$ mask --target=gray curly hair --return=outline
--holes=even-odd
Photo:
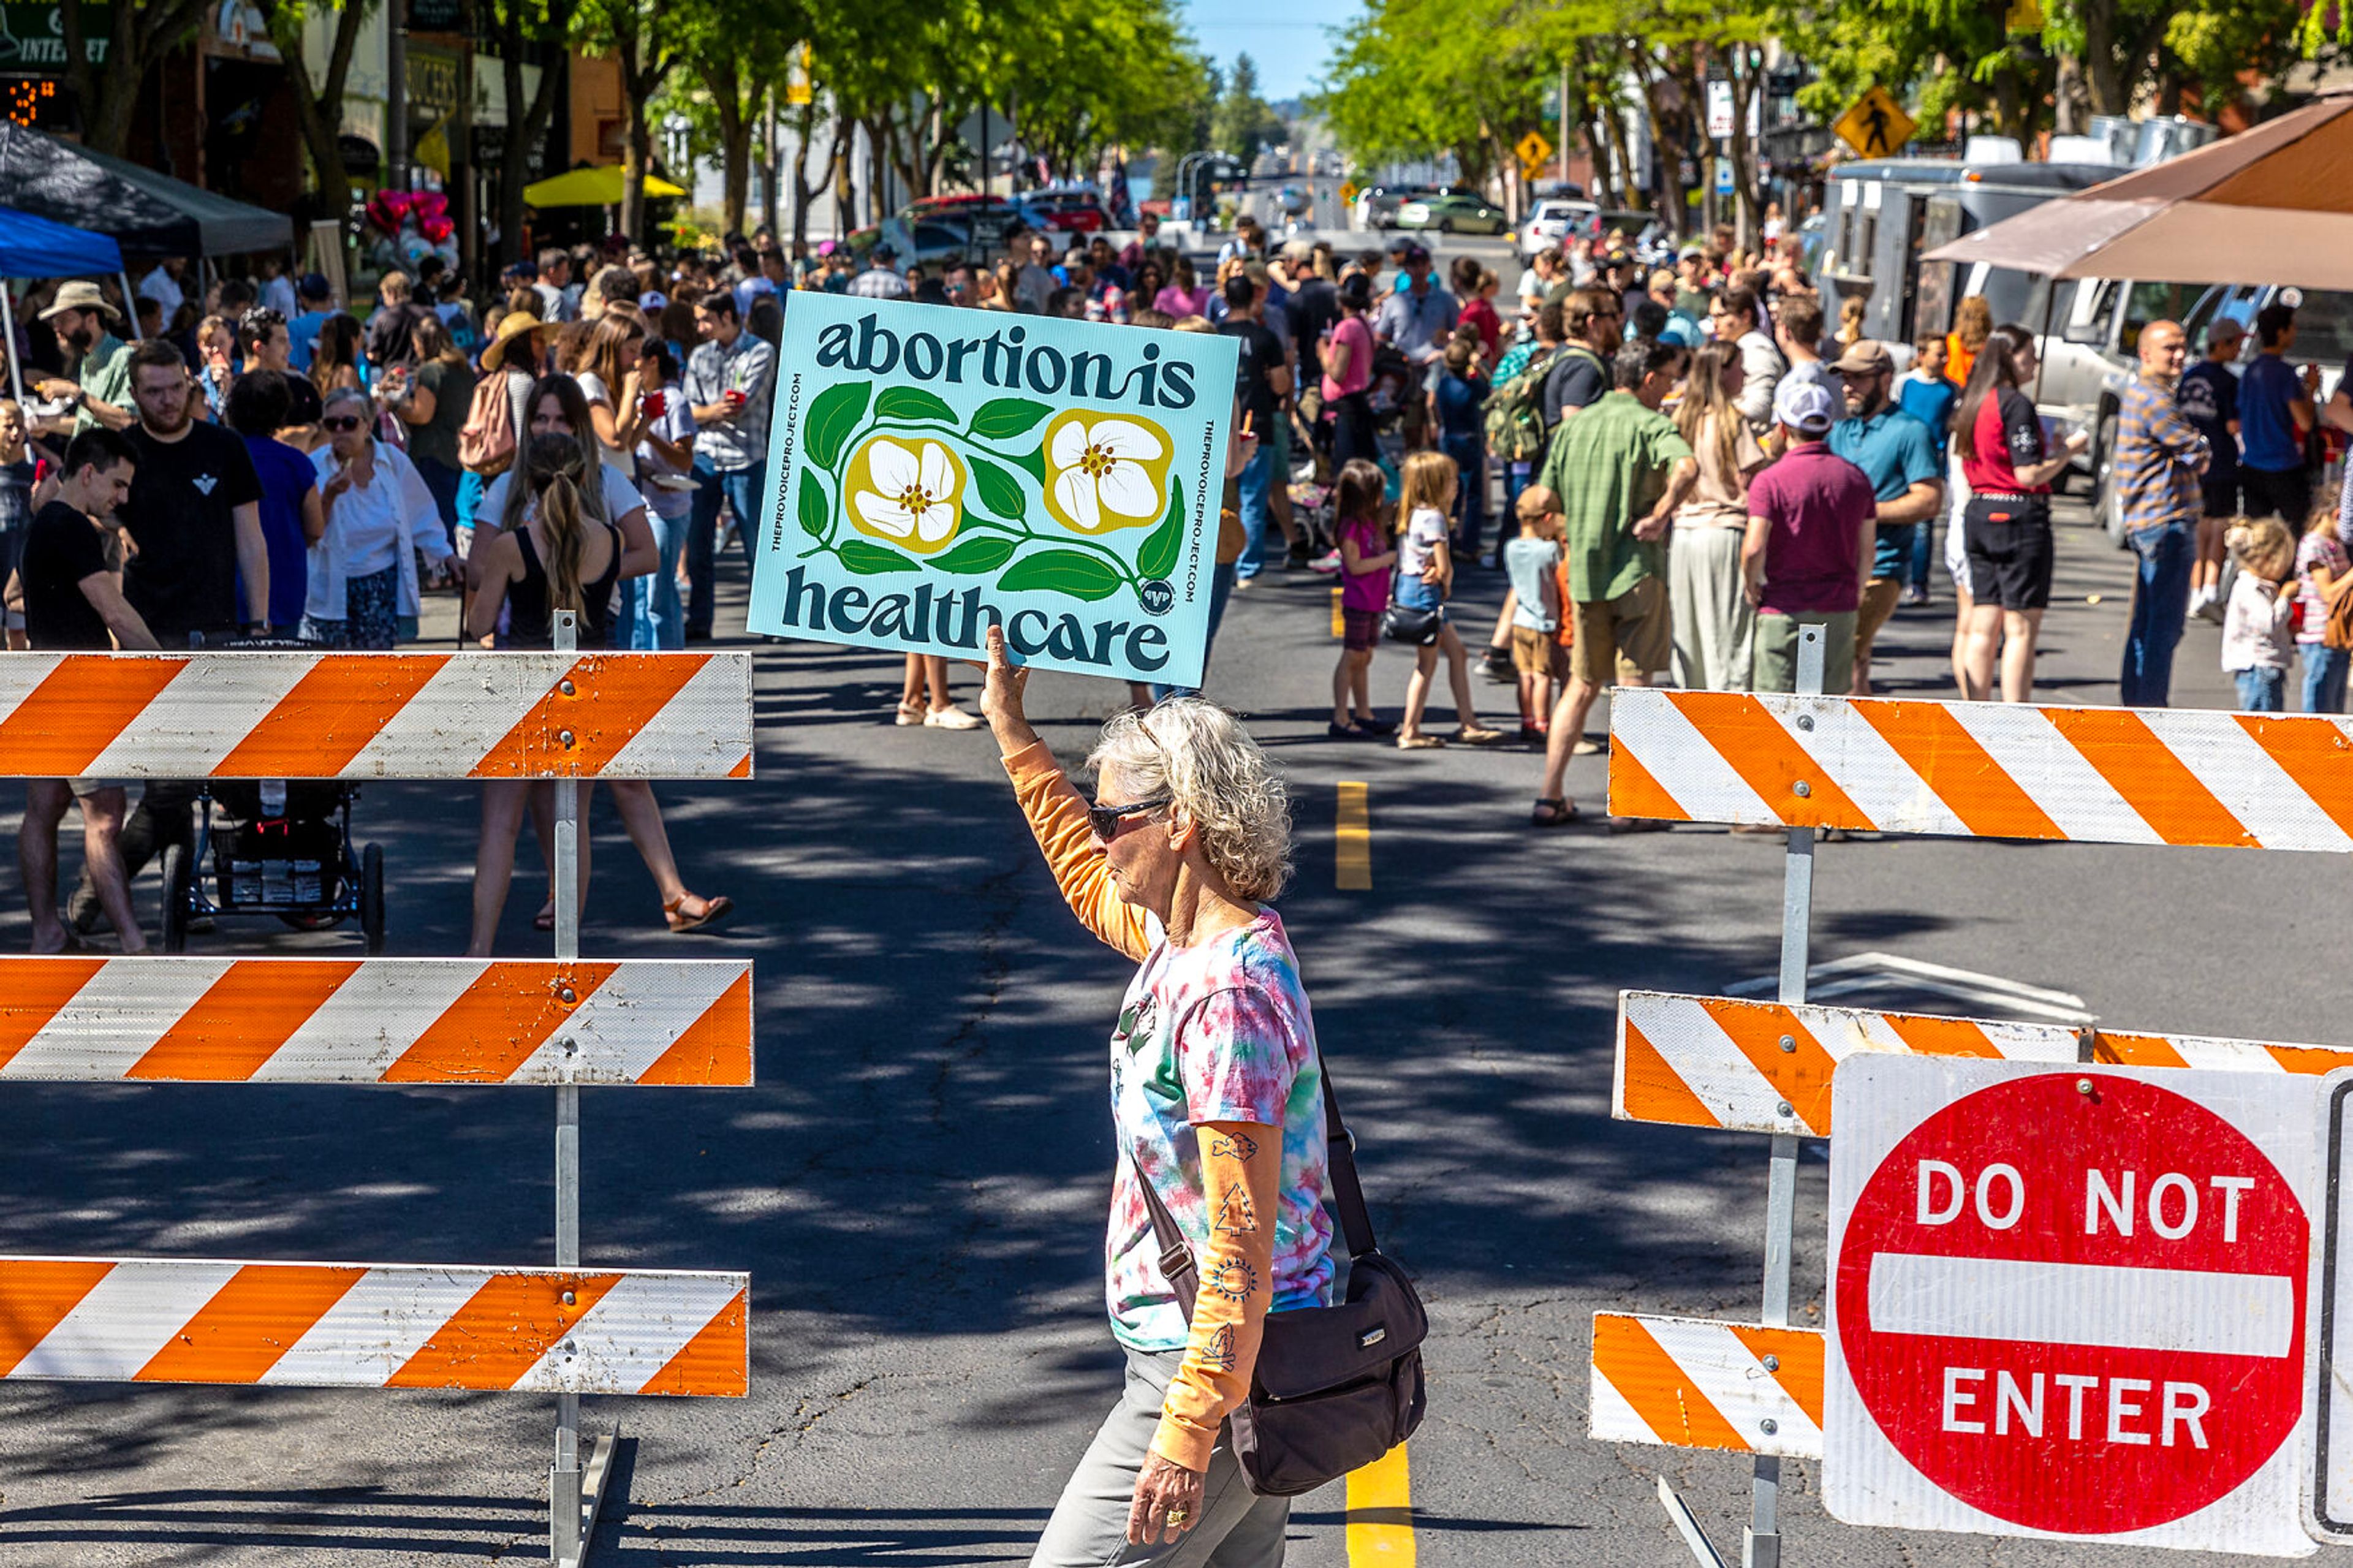
[[[1260,746],[1233,714],[1201,699],[1178,697],[1162,701],[1147,710],[1121,713],[1106,723],[1086,765],[1099,773],[1106,765],[1116,766],[1124,784],[1139,799],[1168,795],[1177,811],[1198,828],[1207,858],[1235,899],[1257,902],[1275,897],[1291,874],[1291,816],[1286,788]]]

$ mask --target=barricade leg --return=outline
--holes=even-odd
[[[581,1449],[578,1394],[559,1394],[550,1486],[551,1559],[559,1568],[576,1568],[585,1559],[618,1429],[605,1440],[591,1439],[585,1464]],[[556,782],[554,858],[554,955],[559,962],[578,959],[580,905],[578,879],[582,787],[575,780]],[[579,1266],[579,1200],[580,1194],[579,1089],[566,1083],[556,1089],[555,1142],[555,1263],[564,1268]],[[558,612],[554,617],[553,640],[557,652],[576,649],[577,622],[573,612]]]

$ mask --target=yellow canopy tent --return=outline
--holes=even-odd
[[[522,195],[527,205],[538,207],[588,205],[617,205],[622,202],[625,183],[624,171],[617,164],[575,169],[527,185]],[[644,194],[649,197],[668,197],[686,195],[682,188],[649,173],[644,183]]]

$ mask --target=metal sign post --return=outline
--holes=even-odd
[[[1762,1324],[1769,1329],[1788,1326],[1793,1246],[1795,1189],[1799,1141],[1796,1134],[1775,1131],[1770,1144],[1765,1265],[1762,1289]],[[1815,838],[1811,826],[1788,827],[1778,995],[1783,1004],[1804,1004],[1808,981]],[[1780,1544],[1778,1518],[1780,1456],[1758,1451],[1753,1457],[1751,1519],[1744,1532],[1742,1568],[1779,1568]],[[1825,664],[1824,626],[1807,623],[1799,631],[1797,695],[1808,697],[1821,695]],[[1720,1568],[1721,1560],[1685,1506],[1662,1476],[1659,1481],[1661,1498],[1702,1568]],[[1763,1436],[1777,1436],[1778,1421],[1767,1417],[1760,1425]],[[1796,1038],[1782,1036],[1778,1042],[1781,1053],[1796,1053]],[[1762,1364],[1768,1373],[1779,1373],[1778,1356],[1767,1356]],[[1811,730],[1813,718],[1801,713],[1795,721],[1800,730]],[[1810,783],[1801,779],[1793,787],[1800,796],[1810,795]],[[1778,1108],[1782,1117],[1790,1116],[1793,1108],[1784,1100]]]
[[[559,1394],[551,1480],[551,1560],[561,1568],[577,1568],[586,1556],[618,1428],[606,1439],[591,1438],[585,1470],[580,1447],[579,1398],[575,1393]],[[554,957],[565,963],[578,959],[580,909],[578,878],[582,784],[575,779],[559,779],[554,783]],[[577,1268],[579,1262],[580,1144],[578,1086],[568,1082],[556,1088],[555,1141],[555,1262],[560,1268]],[[554,615],[553,643],[557,652],[576,652],[578,622],[575,612],[558,611]],[[561,995],[568,1004],[575,998],[569,987]],[[559,738],[568,746],[573,738],[567,733]]]

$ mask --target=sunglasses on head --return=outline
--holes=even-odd
[[[361,428],[364,421],[356,416],[339,416],[322,419],[322,427],[332,433],[346,433]]]
[[[1092,829],[1099,839],[1107,844],[1114,841],[1133,825],[1133,820],[1173,804],[1170,796],[1163,795],[1150,800],[1124,805],[1091,805],[1088,808],[1088,816]]]

